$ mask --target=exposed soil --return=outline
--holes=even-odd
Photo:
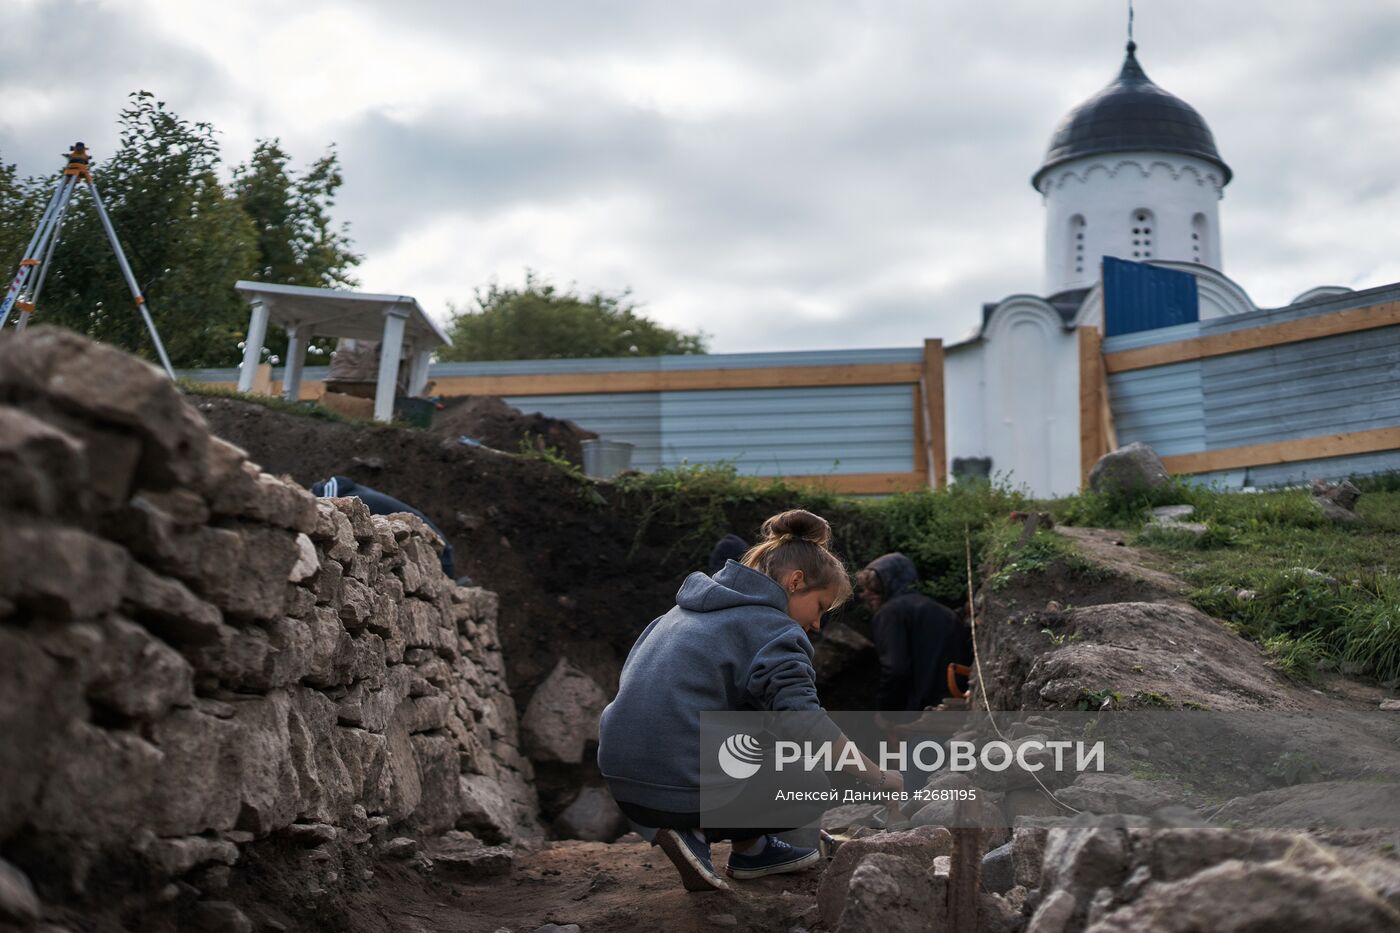
[[[684,890],[666,856],[643,841],[623,841],[614,844],[564,842],[522,855],[510,877],[458,883],[430,876],[427,885],[417,872],[401,864],[381,869],[372,885],[354,899],[353,913],[367,923],[349,928],[354,931],[393,931],[397,933],[492,933],[500,929],[528,933],[545,924],[578,924],[581,930],[614,933],[663,930],[690,933],[726,928],[749,931],[786,931],[811,924],[820,870],[733,883],[731,892],[693,893]],[[717,865],[727,859],[727,844],[714,846]]]
[[[444,400],[444,409],[434,416],[431,427],[432,433],[450,438],[469,437],[488,447],[510,453],[520,453],[522,446],[542,451],[550,448],[577,466],[582,463],[581,440],[597,437],[596,433],[584,430],[572,422],[548,417],[538,412],[524,413],[494,396],[464,396]]]
[[[209,398],[194,401],[218,435],[246,449],[254,461],[305,486],[334,474],[345,475],[418,507],[440,526],[456,549],[456,572],[501,595],[500,630],[511,687],[522,709],[534,687],[550,672],[559,656],[566,655],[607,690],[614,690],[622,660],[642,627],[671,606],[679,584],[697,565],[698,555],[672,552],[663,528],[650,539],[637,540],[638,522],[623,510],[609,486],[582,481],[546,462],[460,443],[435,433],[369,425],[353,425],[298,416],[231,399]]]

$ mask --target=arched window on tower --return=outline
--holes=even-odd
[[[1191,230],[1192,261],[1199,264],[1205,264],[1210,255],[1208,239],[1209,231],[1207,217],[1202,213],[1197,213],[1192,217]]]
[[[1151,259],[1155,253],[1156,229],[1155,220],[1151,211],[1145,208],[1138,208],[1131,213],[1130,220],[1132,258],[1139,261]]]
[[[1076,214],[1070,218],[1067,242],[1067,253],[1066,257],[1067,265],[1075,276],[1082,275],[1084,270],[1085,241],[1086,221],[1082,215]]]

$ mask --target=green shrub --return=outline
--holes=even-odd
[[[1197,591],[1191,598],[1196,607],[1231,624],[1238,632],[1261,643],[1282,669],[1297,676],[1309,676],[1319,659],[1342,660],[1359,672],[1386,681],[1400,677],[1400,580],[1388,574],[1344,582],[1299,568],[1284,570],[1261,569],[1249,577],[1245,589],[1217,586]]]
[[[1134,528],[1142,525],[1151,509],[1161,506],[1179,504],[1187,501],[1192,488],[1181,479],[1175,479],[1170,486],[1136,492],[1130,495],[1112,491],[1098,492],[1087,491],[1058,500],[1050,504],[1052,512],[1057,520],[1066,524],[1090,527],[1121,528]]]
[[[1309,682],[1315,678],[1319,662],[1331,655],[1318,632],[1306,632],[1296,636],[1281,634],[1265,639],[1262,645],[1276,667],[1286,675]]]
[[[967,593],[967,542],[970,534],[974,574],[980,567],[997,528],[1007,526],[1009,513],[1027,508],[1028,500],[1019,492],[1001,485],[982,482],[956,483],[943,490],[907,493],[868,503],[876,535],[870,540],[862,542],[849,556],[858,566],[885,552],[898,551],[913,559],[920,572],[920,590],[946,603],[957,606]]]

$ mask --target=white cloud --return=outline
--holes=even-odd
[[[993,4],[791,2],[658,4],[627,0],[460,3],[432,0],[246,0],[221,4],[155,0],[27,0],[7,6],[8,28],[0,37],[0,155],[26,172],[51,172],[64,145],[84,137],[100,157],[116,146],[115,118],[128,91],[149,87],[179,114],[220,128],[228,161],[245,159],[255,138],[276,136],[303,162],[337,141],[347,177],[336,211],[367,256],[360,275],[368,289],[413,293],[438,315],[487,281],[519,282],[527,266],[559,284],[614,291],[630,286],[649,312],[668,324],[711,332],[722,351],[914,344],[927,336],[958,337],[980,318],[980,303],[1040,288],[1042,205],[1028,183],[1057,119],[1112,78],[1121,59],[1122,11],[1107,4],[1006,0]],[[1330,3],[1184,0],[1138,6],[1139,55],[1152,78],[1202,111],[1236,175],[1221,206],[1225,267],[1262,305],[1278,304],[1319,283],[1373,286],[1400,279],[1392,232],[1400,207],[1400,128],[1392,103],[1400,94],[1400,7],[1355,0]],[[80,81],[53,72],[53,61],[72,62]]]

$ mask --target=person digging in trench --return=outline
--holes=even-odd
[[[764,815],[765,828],[716,828],[702,818],[701,712],[719,711],[770,711],[796,714],[814,740],[832,742],[835,761],[846,761],[835,778],[886,792],[902,792],[904,782],[897,772],[884,772],[852,746],[819,704],[809,633],[819,630],[823,614],[848,599],[852,590],[845,567],[828,548],[832,532],[824,518],[796,509],[772,517],[763,524],[763,539],[738,561],[730,559],[712,576],[693,572],[679,589],[675,607],[648,625],[632,648],[621,673],[618,694],[601,715],[597,763],[621,810],[674,864],[687,891],[727,889],[711,858],[711,842],[732,840],[732,851],[723,873],[738,881],[804,869],[820,861],[819,849],[790,845],[776,834],[814,824],[828,804],[815,794],[800,793],[780,802],[762,779],[734,788]],[[798,770],[793,780],[811,782],[813,791],[830,788],[825,772]]]
[[[948,666],[971,664],[972,652],[969,629],[958,621],[953,612],[915,589],[918,573],[912,560],[900,553],[890,553],[875,559],[857,574],[857,589],[860,599],[874,612],[871,624],[880,667],[876,709],[881,710],[884,723],[890,726],[913,717],[899,715],[935,708],[948,696]]]

